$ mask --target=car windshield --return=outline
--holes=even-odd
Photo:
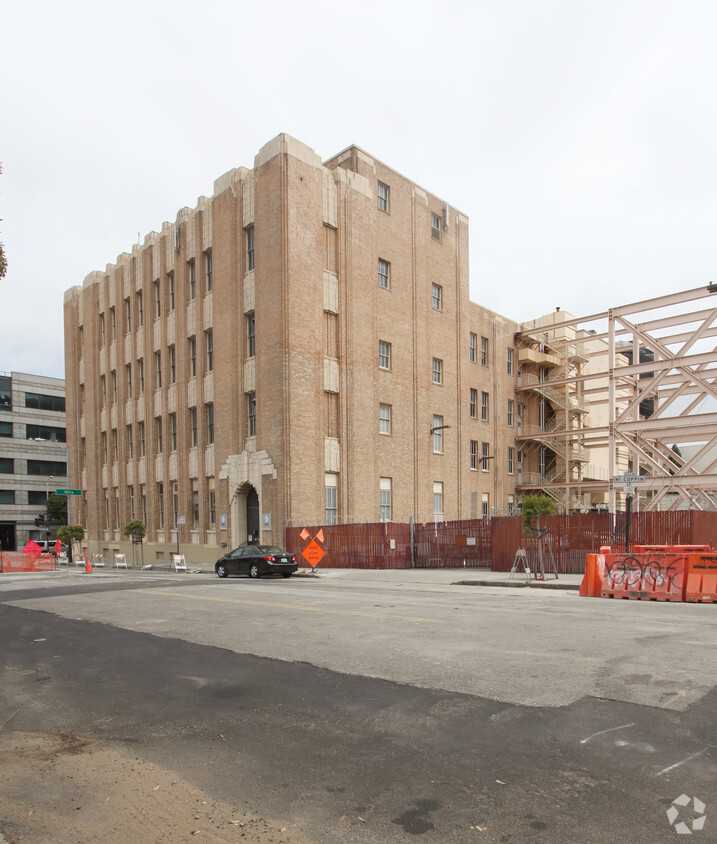
[[[255,546],[263,553],[269,553],[273,554],[280,553],[287,553],[283,549],[276,546],[264,545]]]

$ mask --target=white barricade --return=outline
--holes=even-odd
[[[98,567],[105,567],[104,560],[102,554],[94,553],[91,559],[91,564],[93,568]]]
[[[126,559],[126,555],[122,553],[114,553],[114,567],[118,568],[122,567],[126,569],[128,568]]]
[[[187,571],[186,561],[184,555],[173,554],[172,559],[175,572],[176,571]]]

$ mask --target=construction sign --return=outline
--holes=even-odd
[[[312,540],[307,547],[302,550],[302,555],[314,569],[325,555],[325,551],[318,543],[324,541],[323,531],[321,529]],[[310,536],[309,532],[304,529],[299,536],[304,540],[308,539]]]

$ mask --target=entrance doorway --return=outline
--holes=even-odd
[[[247,533],[248,541],[258,545],[260,540],[259,523],[259,498],[256,490],[252,485],[247,492],[246,499],[246,511]]]
[[[5,551],[13,551],[17,550],[16,539],[16,522],[0,522],[0,550]]]

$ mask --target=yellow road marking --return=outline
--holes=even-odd
[[[350,615],[377,618],[383,618],[424,623],[434,623],[436,619],[395,615],[386,615],[375,613],[345,610],[319,608],[303,605],[272,602],[254,601],[250,600],[209,596],[189,595],[185,592],[176,593],[170,590],[156,589],[140,589],[135,591],[153,596],[158,594],[173,597],[191,598],[196,600],[200,600],[257,606],[294,609],[311,612]]]

